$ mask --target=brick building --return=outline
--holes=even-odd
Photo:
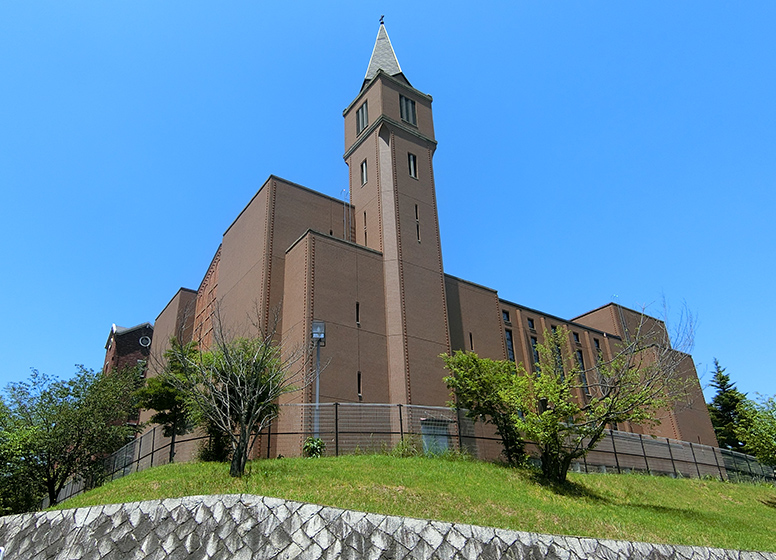
[[[144,323],[130,328],[120,327],[113,324],[105,346],[106,352],[103,368],[104,372],[138,366],[145,367],[149,359],[154,328],[150,323]]]
[[[325,322],[325,348],[321,348],[322,358],[328,365],[320,380],[320,402],[352,402],[444,405],[450,395],[442,379],[445,373],[439,354],[459,349],[472,350],[484,357],[534,364],[534,345],[542,340],[542,330],[564,325],[569,331],[569,349],[585,364],[594,364],[599,354],[609,358],[637,313],[612,303],[569,321],[501,299],[497,291],[444,274],[432,159],[436,146],[430,96],[415,89],[401,70],[385,28],[381,25],[361,89],[344,111],[345,135],[344,159],[349,169],[349,204],[271,175],[226,231],[197,291],[181,289],[156,319],[152,347],[151,374],[171,335],[206,346],[211,342],[214,310],[218,307],[222,323],[233,333],[247,333],[252,313],[265,328],[271,322],[273,309],[282,309],[278,329],[284,344],[309,345],[314,320]],[[652,434],[713,445],[717,445],[691,358],[687,356],[684,373],[693,381],[693,401],[669,412]],[[312,387],[291,396],[293,402],[315,402]],[[619,426],[640,433],[640,426]]]

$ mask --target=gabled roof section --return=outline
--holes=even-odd
[[[364,81],[364,86],[372,80],[380,70],[393,77],[400,77],[410,86],[409,82],[403,74],[384,25],[381,21],[380,26]]]

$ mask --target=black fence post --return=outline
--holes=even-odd
[[[271,455],[271,430],[273,422],[271,421],[270,421],[267,427],[267,459],[269,459]]]
[[[400,431],[400,439],[403,440],[403,430],[402,409],[402,404],[398,404],[399,423]]]
[[[665,438],[668,446],[669,453],[671,460],[674,477],[678,476],[677,475],[676,467],[673,455],[669,438]]]
[[[745,454],[744,455],[749,472],[751,478],[754,479],[754,474],[752,470],[751,464],[749,460],[749,456]]]
[[[610,434],[612,443],[614,456],[618,474],[621,474],[621,471],[617,453],[616,448],[615,441],[614,430],[610,430]]]
[[[700,480],[701,476],[697,459],[692,442],[688,442],[690,445],[691,450],[694,462],[696,467],[696,471]]]
[[[725,479],[718,459],[717,454],[718,449],[713,447],[712,448],[712,449],[715,460],[716,465],[717,465],[720,477],[720,481],[724,481]]]
[[[152,431],[151,434],[152,439],[151,446],[150,466],[153,467],[154,458],[155,446],[155,434],[157,427],[155,426]],[[141,448],[142,446],[142,441],[141,443]]]
[[[334,406],[334,419],[335,441],[335,456],[339,457],[339,442],[338,409],[339,403],[335,401]]]
[[[642,434],[639,434],[640,441],[643,455],[647,472],[650,476],[651,475],[651,471],[649,465],[647,455],[646,453]]]
[[[456,415],[458,435],[459,452],[463,452],[462,433],[461,416],[461,412],[459,408],[456,408]]]

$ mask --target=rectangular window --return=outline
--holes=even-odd
[[[365,210],[364,212],[364,245],[368,247],[367,238],[367,214]]]
[[[409,176],[413,178],[417,179],[417,157],[413,154],[409,153],[408,158]]]
[[[591,396],[587,377],[585,367],[584,361],[583,354],[581,350],[576,350],[576,358],[578,363],[579,371],[579,376],[581,383],[583,393],[587,399]]]
[[[535,332],[535,324],[534,319],[530,318],[527,319],[528,326],[530,330]]]
[[[507,310],[502,310],[502,317],[504,322],[506,323],[510,323],[510,318],[509,311]]]
[[[357,371],[357,395],[360,401],[362,398],[362,375],[361,371]]]
[[[361,176],[361,184],[362,186],[366,184],[367,182],[368,177],[367,168],[367,159],[363,160],[360,166]]]
[[[470,346],[470,350],[473,351],[473,335],[470,331],[469,334],[469,338]]]
[[[516,360],[515,359],[513,340],[513,335],[511,330],[507,329],[505,331],[505,338],[507,350],[507,356],[508,360],[512,361]]]
[[[357,135],[361,133],[368,125],[368,111],[367,102],[364,102],[361,106],[357,111],[356,115],[357,127]]]
[[[577,344],[581,344],[580,339],[580,337],[578,333],[574,332],[573,335],[574,342]]]
[[[599,339],[595,338],[593,339],[595,348],[596,356],[595,354],[596,359],[596,363],[598,363],[601,357],[601,348]]]
[[[537,346],[538,345],[538,341],[536,337],[532,337],[530,338],[532,350],[534,363],[534,367],[536,367],[536,363],[537,365],[539,361],[539,354]]]
[[[358,302],[356,302],[355,312],[356,320],[356,324],[359,325],[360,325],[360,303]]]
[[[406,122],[413,125],[417,126],[416,111],[416,106],[415,101],[400,95],[400,107],[401,119]]]

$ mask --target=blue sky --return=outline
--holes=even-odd
[[[684,302],[699,318],[694,357],[705,384],[716,356],[744,392],[776,393],[770,329],[776,310],[773,296],[776,188],[776,5],[772,2],[355,2],[47,1],[2,0],[0,8],[0,162],[3,322],[1,384],[26,379],[30,366],[66,378],[78,362],[99,369],[111,323],[127,326],[153,320],[180,286],[196,289],[225,230],[270,173],[337,197],[347,185],[341,112],[358,93],[382,15],[403,70],[414,86],[433,96],[437,148],[434,167],[446,272],[496,289],[506,299],[569,319],[610,301],[659,312],[663,295],[676,311]]]

